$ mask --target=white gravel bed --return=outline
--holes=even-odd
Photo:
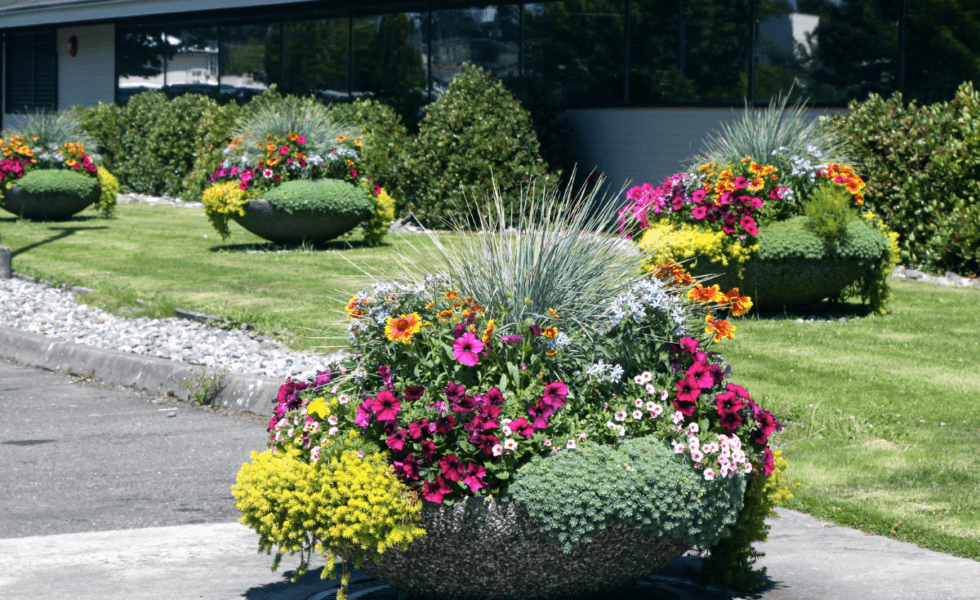
[[[115,316],[95,307],[76,303],[71,291],[14,278],[0,280],[0,325],[48,336],[68,342],[179,361],[239,373],[285,379],[305,379],[339,361],[344,353],[316,354],[292,351],[271,338],[257,339],[247,331],[216,329],[194,321],[175,318],[158,320],[146,318],[129,319]]]

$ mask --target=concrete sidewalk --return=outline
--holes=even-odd
[[[236,522],[223,522],[0,539],[0,600],[28,600],[58,598],[113,600],[169,599],[209,599],[308,600],[330,586],[314,571],[294,585],[288,579],[299,558],[284,558],[280,573],[270,573],[271,557],[257,553],[257,534]],[[771,520],[770,540],[757,548],[766,554],[759,564],[768,568],[769,586],[759,593],[743,597],[761,600],[975,600],[980,598],[980,563],[828,524],[796,512],[781,510],[782,518]],[[93,380],[127,385],[155,393],[166,393],[181,376],[190,377],[194,368],[164,360],[80,346],[0,327],[0,357],[47,369],[91,372]],[[732,594],[716,595],[692,586],[686,578],[685,566],[700,567],[699,561],[685,557],[666,568],[647,586],[610,595],[620,600],[702,600],[739,596]],[[222,398],[222,405],[265,413],[270,409],[279,382],[245,382],[229,389]],[[52,375],[37,371],[38,381]]]

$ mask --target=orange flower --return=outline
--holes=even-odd
[[[425,308],[425,310],[430,310],[435,306],[436,302],[435,301],[431,301]]]
[[[446,292],[445,297],[449,300],[454,300],[458,299],[458,292],[454,291],[448,291],[450,292]]]
[[[711,287],[706,287],[699,284],[687,292],[687,298],[704,304],[704,303],[717,301],[719,296],[724,296],[720,293],[720,289],[717,284]]]
[[[491,335],[495,328],[495,323],[493,319],[491,319],[488,324],[482,336],[481,337],[481,341],[485,344],[490,341]]]
[[[714,334],[714,341],[718,343],[722,338],[733,339],[733,333],[737,328],[726,320],[717,321],[710,315],[705,318],[709,324],[706,326],[705,331],[710,334]]]
[[[559,350],[555,349],[551,349],[553,350],[547,350],[545,353],[547,357],[551,358],[556,356]]]
[[[291,141],[296,141],[298,137],[299,136],[295,133],[289,133],[288,136]]]
[[[760,176],[751,180],[748,185],[747,188],[749,191],[754,192],[761,190],[765,185],[764,181]]]
[[[345,307],[348,314],[348,318],[355,319],[367,314],[365,310],[361,310],[360,306],[367,303],[354,296],[351,299]]]
[[[546,338],[550,338],[548,339],[555,338],[558,334],[558,329],[552,326],[549,326],[543,330],[542,335]]]
[[[753,305],[751,298],[747,296],[741,296],[738,288],[733,288],[726,294],[727,302],[731,306],[732,315],[737,317],[746,314]]]
[[[350,135],[340,135],[342,136],[337,136],[336,140],[340,142],[341,142],[345,141],[351,137]]]
[[[437,314],[437,318],[447,318],[452,316],[455,314],[453,310],[444,310]]]
[[[741,159],[742,164],[743,163],[747,163],[752,162],[752,159],[749,157],[745,157]]]
[[[463,312],[463,314],[468,315],[473,314],[471,313],[483,314],[485,311],[481,305],[474,303],[473,305],[467,308]]]
[[[405,344],[410,344],[413,336],[422,328],[423,324],[421,319],[417,313],[413,313],[408,315],[400,315],[397,319],[393,317],[389,317],[386,322],[385,333],[388,340],[395,341]]]
[[[560,318],[557,312],[555,311],[551,308],[549,308],[548,311],[549,315],[556,319]]]

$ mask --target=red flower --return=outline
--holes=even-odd
[[[452,481],[458,482],[462,479],[465,473],[465,468],[462,462],[454,452],[445,456],[438,462],[443,476]]]
[[[442,434],[449,434],[455,424],[454,416],[452,414],[440,417],[436,421],[436,432]]]
[[[404,480],[409,481],[418,480],[419,464],[414,458],[413,453],[409,453],[401,462],[397,461],[393,463],[395,474],[399,476]]]
[[[424,392],[425,388],[422,386],[409,386],[404,391],[404,395],[406,402],[413,402],[419,400],[422,396]]]
[[[434,442],[430,440],[421,441],[420,445],[422,450],[422,458],[423,462],[428,463],[433,462],[435,455],[436,448]]]
[[[774,460],[774,456],[771,450],[767,446],[763,453],[763,457],[764,475],[768,477],[772,473],[775,468]]]
[[[387,437],[387,443],[388,447],[397,452],[403,449],[406,438],[408,434],[408,429],[402,428],[401,430]]]
[[[400,402],[392,392],[385,390],[380,392],[371,404],[371,408],[376,418],[381,421],[392,421],[397,419],[397,414],[400,408]]]
[[[736,396],[733,392],[730,391],[716,396],[716,406],[719,414],[736,412],[742,409],[745,405]]]
[[[439,504],[441,504],[443,500],[443,496],[450,493],[451,491],[444,479],[440,476],[437,476],[434,482],[425,481],[423,489],[423,498],[428,501]]]
[[[426,419],[422,419],[418,421],[414,421],[409,424],[409,435],[412,439],[417,440],[425,436],[428,432],[429,421]]]
[[[447,398],[451,401],[455,401],[460,399],[464,396],[465,392],[465,387],[457,384],[454,382],[450,382],[446,389],[441,390],[447,395]]]
[[[742,425],[743,421],[741,416],[736,412],[719,413],[719,424],[730,431],[734,431]]]

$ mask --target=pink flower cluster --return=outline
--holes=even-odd
[[[630,238],[633,231],[627,231],[632,227],[637,227],[641,230],[650,226],[648,214],[651,210],[657,215],[671,210],[674,205],[680,206],[691,203],[690,197],[687,193],[686,183],[688,178],[686,174],[680,173],[665,178],[663,183],[655,188],[648,183],[631,188],[627,193],[627,198],[631,202],[619,210],[620,233],[627,233],[626,237]]]

